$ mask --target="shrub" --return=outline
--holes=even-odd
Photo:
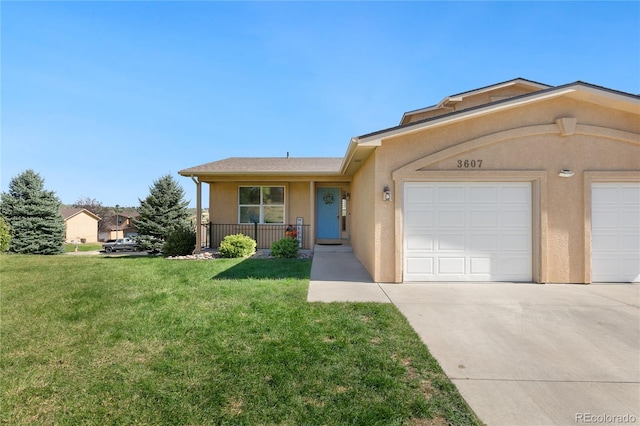
[[[165,242],[162,250],[165,256],[185,256],[190,254],[194,251],[196,243],[196,234],[194,230],[188,227],[182,227],[172,231]]]
[[[231,258],[248,257],[255,253],[256,241],[249,237],[242,234],[237,234],[233,235],[229,235],[224,238],[219,247],[219,252],[222,257]]]
[[[4,253],[4,252],[8,251],[11,239],[11,235],[10,228],[7,222],[2,218],[0,218],[0,253]]]
[[[271,248],[271,254],[278,258],[298,258],[299,240],[292,238],[286,237],[272,243]]]

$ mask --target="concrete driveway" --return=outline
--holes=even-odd
[[[628,284],[584,285],[484,284],[449,283],[445,284],[383,284],[377,285],[406,317],[479,418],[488,425],[640,424],[640,286]]]
[[[311,302],[393,302],[405,316],[479,418],[488,425],[518,426],[523,425],[640,424],[640,285],[630,284],[575,285],[563,284],[477,283],[375,284],[349,247],[315,247],[307,300]]]

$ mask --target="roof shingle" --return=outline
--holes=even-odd
[[[180,175],[187,176],[199,174],[254,174],[258,175],[279,174],[335,174],[340,173],[340,168],[342,161],[341,157],[259,157],[232,157],[226,159],[204,164],[179,171]]]

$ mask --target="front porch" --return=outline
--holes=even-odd
[[[247,235],[255,240],[257,244],[256,248],[261,250],[270,249],[272,243],[286,237],[287,229],[292,226],[295,229],[296,237],[299,241],[301,250],[311,250],[312,241],[313,239],[310,233],[310,225],[259,224],[258,223],[248,224],[218,224],[210,223],[205,225],[207,229],[205,234],[207,238],[203,246],[214,249],[219,247],[221,241],[228,235],[241,234]]]

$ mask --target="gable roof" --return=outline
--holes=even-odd
[[[70,219],[75,216],[83,212],[85,213],[96,220],[100,220],[101,218],[88,210],[84,208],[61,208],[60,211],[65,221]]]
[[[458,122],[492,113],[563,96],[594,103],[632,113],[640,114],[640,96],[579,81],[571,83],[484,104],[409,123],[377,131],[352,138],[344,158],[341,171],[346,174],[351,174],[360,166],[354,162],[362,162],[376,147],[381,145],[383,139],[420,131],[430,128]]]
[[[450,121],[442,119],[464,119],[492,112],[503,109],[507,109],[551,98],[567,95],[573,98],[580,99],[602,104],[629,112],[640,113],[640,96],[611,89],[579,81],[522,95],[477,106],[414,122],[377,131],[357,137],[359,141],[368,140],[375,136],[382,136],[387,137],[398,130],[409,130],[413,128],[420,128],[427,124],[442,121]]]
[[[251,158],[243,157],[233,157],[205,164],[178,171],[181,176],[209,175],[234,175],[238,174],[249,175],[307,175],[311,174],[320,175],[335,175],[340,173],[340,169],[342,158],[338,157],[265,157],[258,158],[256,157]]]
[[[448,96],[441,100],[438,104],[431,106],[410,111],[404,113],[399,124],[402,125],[407,124],[411,116],[437,110],[449,108],[448,104],[455,104],[463,101],[464,98],[494,91],[507,87],[519,85],[524,86],[536,91],[550,88],[551,86],[545,84],[522,78],[517,78],[511,80],[460,93]]]

